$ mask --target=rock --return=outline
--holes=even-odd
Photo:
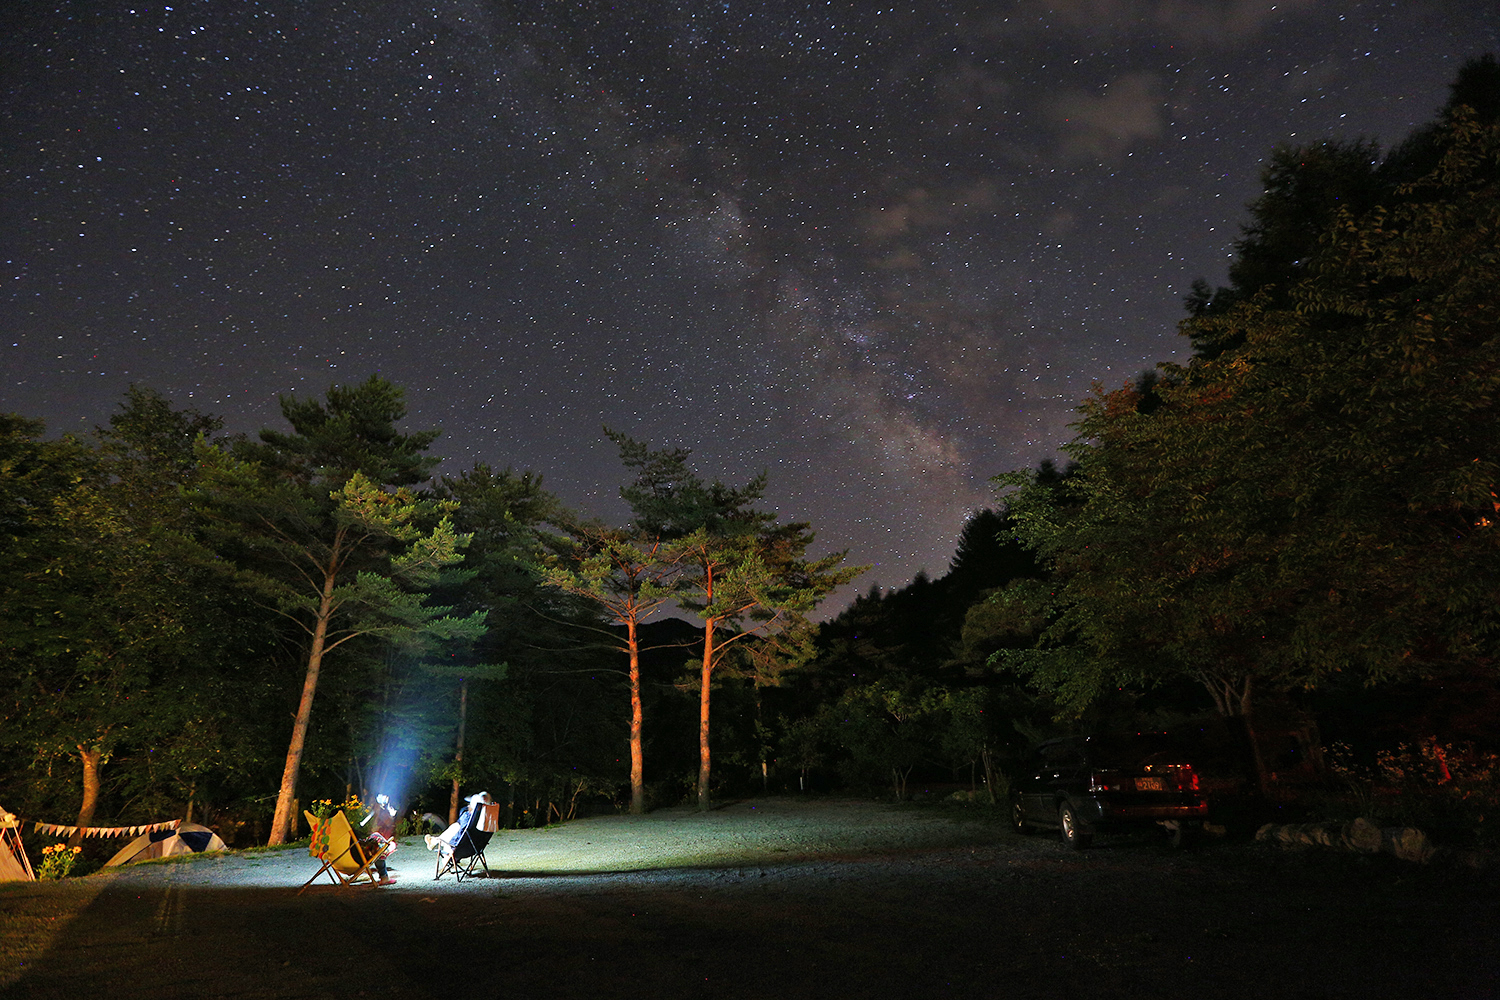
[[[1302,846],[1304,842],[1297,824],[1282,824],[1273,828],[1270,839],[1283,846]]]
[[[1415,828],[1394,827],[1381,829],[1381,849],[1402,860],[1424,863],[1428,861],[1434,853],[1434,849],[1423,831]]]
[[[1342,841],[1344,846],[1353,851],[1361,853],[1378,853],[1382,846],[1382,833],[1380,828],[1367,819],[1360,817],[1347,824],[1342,831]]]
[[[1305,845],[1306,841],[1302,833],[1300,824],[1282,824],[1266,823],[1258,829],[1255,838],[1258,841],[1270,842],[1285,847]]]
[[[1298,846],[1320,846],[1329,847],[1334,846],[1340,841],[1341,825],[1334,823],[1306,823],[1302,824],[1287,824],[1275,832],[1275,839],[1284,844]]]

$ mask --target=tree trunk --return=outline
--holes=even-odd
[[[699,811],[707,811],[710,806],[709,791],[710,769],[710,686],[714,649],[714,619],[709,619],[705,621],[704,650],[701,671],[699,742],[700,746],[700,763],[697,790]]]
[[[759,745],[760,761],[760,771],[762,782],[763,795],[769,795],[769,785],[767,751],[765,739],[765,729],[763,721],[763,698],[762,691],[758,678],[755,687],[756,698],[755,702],[757,741]]]
[[[1270,777],[1253,720],[1253,677],[1247,673],[1238,679],[1199,674],[1199,678],[1208,690],[1220,714],[1238,725],[1253,779],[1258,792],[1263,796],[1270,793]]]
[[[1254,722],[1253,706],[1250,696],[1250,683],[1247,679],[1239,717],[1249,749],[1258,792],[1263,796],[1270,794],[1271,777]]]
[[[268,843],[273,846],[286,842],[295,822],[293,804],[313,701],[320,673],[329,622],[334,612],[333,599],[336,574],[331,572],[326,574],[319,610],[310,645],[307,671],[282,776]]]
[[[629,659],[629,675],[631,710],[629,745],[631,764],[630,778],[631,788],[630,814],[641,815],[645,813],[645,804],[643,770],[643,711],[641,695],[637,622],[632,618],[626,622]]]
[[[460,678],[460,700],[455,759],[456,770],[460,772],[463,758],[466,719],[467,687],[466,679]],[[453,778],[450,796],[450,810],[448,820],[450,826],[457,822],[459,813],[460,789],[461,774]]]
[[[1268,795],[1270,791],[1271,776],[1264,757],[1253,715],[1247,713],[1241,717],[1250,749],[1256,777],[1258,791],[1263,795]]]
[[[1252,765],[1257,788],[1262,797],[1270,793],[1271,778],[1254,723],[1254,703],[1252,699],[1253,684],[1251,676],[1246,675],[1238,692],[1235,705],[1236,713],[1244,732]]]
[[[96,747],[90,749],[78,744],[83,770],[83,796],[77,822],[77,829],[68,842],[69,846],[79,846],[84,838],[85,832],[92,824],[98,801],[100,788],[100,772],[102,761],[102,750]]]

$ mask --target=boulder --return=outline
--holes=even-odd
[[[1298,845],[1332,847],[1341,841],[1341,824],[1325,822],[1320,823],[1290,824],[1284,827],[1286,842]]]
[[[1344,846],[1353,851],[1360,853],[1377,853],[1381,850],[1383,838],[1381,829],[1372,822],[1360,816],[1344,826],[1342,833],[1342,841]]]
[[[1334,846],[1338,837],[1339,825],[1330,823],[1282,824],[1268,824],[1263,825],[1257,832],[1256,840],[1273,842],[1285,847],[1302,846]]]
[[[1433,856],[1434,849],[1424,832],[1415,828],[1394,827],[1381,829],[1381,850],[1402,860],[1425,863]]]

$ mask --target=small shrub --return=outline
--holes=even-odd
[[[424,814],[414,811],[401,817],[398,821],[395,828],[395,837],[400,838],[415,836],[438,831],[442,829],[441,824],[435,824],[428,820]]]

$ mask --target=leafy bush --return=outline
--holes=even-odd
[[[442,829],[441,825],[436,825],[427,820],[423,814],[418,812],[412,812],[401,817],[397,822],[395,828],[395,837],[401,838],[437,832]]]
[[[1438,839],[1487,847],[1496,837],[1494,817],[1500,816],[1500,755],[1478,751],[1472,743],[1444,744],[1433,736],[1414,743],[1400,743],[1396,749],[1376,752],[1373,765],[1358,763],[1348,745],[1336,744],[1327,753],[1330,770],[1341,781],[1343,806],[1384,826],[1408,826],[1420,828]]]

